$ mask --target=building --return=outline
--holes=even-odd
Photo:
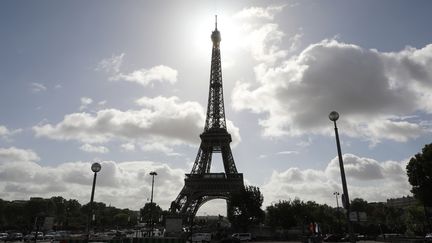
[[[400,208],[407,208],[409,207],[418,205],[418,202],[414,197],[410,196],[403,197],[399,198],[395,198],[387,199],[387,205],[391,207]]]

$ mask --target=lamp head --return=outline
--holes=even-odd
[[[92,164],[91,169],[92,171],[96,173],[100,171],[101,169],[101,165],[98,163],[96,162]]]
[[[154,171],[153,171],[149,173],[150,175],[155,176],[158,174]]]
[[[335,111],[332,111],[329,115],[329,119],[334,122],[337,120],[338,120],[339,116],[339,113]]]

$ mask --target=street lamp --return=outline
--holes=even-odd
[[[336,123],[339,117],[339,115],[336,111],[332,111],[329,115],[329,119],[334,122],[334,124],[335,134],[337,147],[339,162],[341,177],[343,189],[342,201],[344,202],[344,206],[346,210],[346,219],[347,221],[350,240],[350,242],[355,242],[352,226],[350,219],[350,205],[348,191],[345,174],[343,160],[341,151],[339,138],[338,131]]]
[[[92,224],[93,207],[93,203],[95,187],[97,174],[101,169],[101,165],[98,163],[96,162],[91,165],[91,169],[94,173],[92,188],[90,203],[89,208],[88,220],[87,235],[87,243],[89,240],[90,232],[91,222]]]
[[[153,216],[153,197],[154,181],[154,177],[158,174],[154,171],[153,171],[149,173],[152,177],[152,183],[151,198],[151,202],[150,206],[151,204],[150,211],[150,217],[151,229],[150,236],[153,236],[154,225]]]
[[[340,220],[340,213],[338,201],[338,196],[341,194],[338,192],[334,192],[333,195],[335,195],[336,199],[337,208],[337,212],[338,226],[339,229],[337,230],[340,232],[341,225]]]

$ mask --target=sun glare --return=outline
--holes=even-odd
[[[217,27],[221,34],[222,41],[221,42],[222,57],[227,54],[234,55],[236,51],[238,51],[241,46],[242,38],[241,32],[241,27],[239,23],[231,16],[227,16],[223,14],[218,14],[217,21]],[[212,44],[210,37],[211,33],[215,28],[215,20],[214,16],[206,16],[205,18],[198,20],[193,23],[195,25],[194,28],[193,41],[196,52],[201,53],[207,53],[211,50]]]

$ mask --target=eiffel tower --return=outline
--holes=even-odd
[[[213,44],[212,52],[209,93],[206,119],[204,131],[200,136],[201,142],[197,156],[190,174],[186,174],[185,183],[183,188],[176,199],[171,203],[170,212],[179,214],[190,222],[196,214],[201,205],[209,201],[215,199],[226,199],[228,204],[232,194],[244,190],[243,174],[237,172],[236,167],[230,146],[232,139],[226,128],[226,123],[223,96],[223,89],[220,50],[221,35],[217,28],[217,17],[216,15],[215,29],[210,36]],[[221,153],[225,173],[210,173],[212,158],[213,153]]]

